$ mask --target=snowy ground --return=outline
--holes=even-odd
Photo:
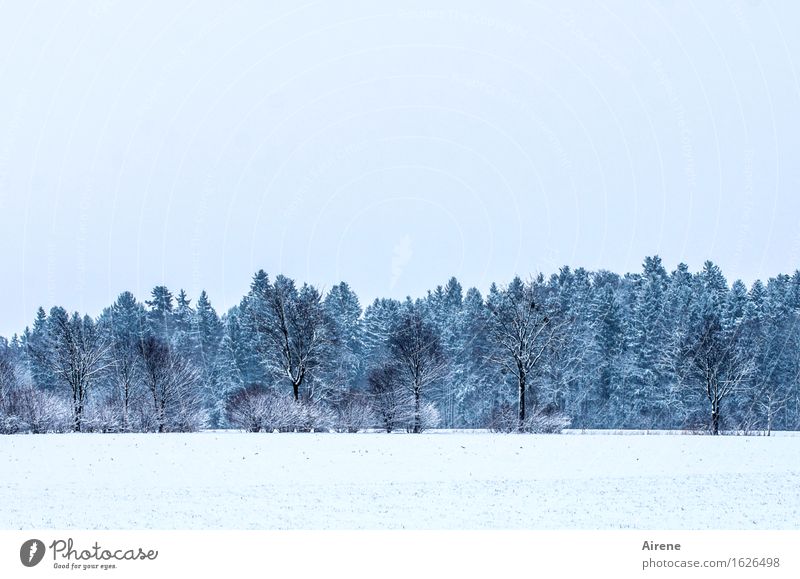
[[[0,437],[0,529],[34,528],[147,529],[372,529],[395,528],[430,529],[800,529],[800,436],[755,437],[574,435],[506,435],[482,433],[380,434],[251,434],[231,432],[210,432],[194,434],[146,435],[37,435]]]

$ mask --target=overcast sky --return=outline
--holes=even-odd
[[[797,2],[736,1],[566,2],[183,2],[33,2],[19,0],[0,3],[0,333],[7,336],[31,323],[37,307],[58,305],[96,315],[126,288],[145,300],[154,284],[186,289],[194,299],[205,288],[220,313],[239,301],[258,268],[327,287],[346,279],[366,303],[377,297],[418,296],[455,274],[466,287],[508,281],[514,274],[552,273],[562,265],[637,272],[644,256],[659,253],[670,270],[683,260],[695,271],[706,258],[719,263],[730,280],[765,278],[800,267],[800,47]]]

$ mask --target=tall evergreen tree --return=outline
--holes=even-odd
[[[190,330],[191,339],[189,340],[191,347],[190,357],[197,366],[205,404],[210,414],[210,422],[213,427],[221,426],[223,420],[226,389],[220,375],[220,350],[223,338],[223,326],[206,293],[203,289],[198,299],[195,310],[191,313]]]
[[[149,308],[148,315],[148,320],[149,330],[151,334],[165,340],[171,339],[173,328],[173,318],[174,300],[173,296],[166,286],[157,286],[152,290],[151,299],[145,302]]]
[[[331,341],[330,362],[325,369],[324,378],[329,394],[337,400],[350,391],[357,389],[364,375],[363,355],[364,341],[361,317],[362,313],[359,299],[346,282],[342,282],[332,287],[322,303],[330,323]]]
[[[146,333],[146,316],[144,308],[130,292],[123,292],[104,315],[103,325],[106,329],[110,346],[110,372],[114,397],[120,408],[121,429],[126,432],[131,426],[131,410],[141,384],[142,370],[139,354],[139,346]]]

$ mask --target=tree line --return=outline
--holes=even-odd
[[[640,273],[626,274],[562,267],[558,273],[491,286],[486,296],[473,287],[465,291],[455,277],[416,300],[377,299],[365,308],[345,281],[323,292],[311,285],[258,271],[241,302],[220,317],[203,291],[194,304],[182,289],[177,295],[159,285],[143,303],[126,291],[96,318],[59,308],[39,309],[31,326],[9,339],[0,338],[0,431],[7,433],[63,431],[146,432],[182,432],[210,428],[237,428],[255,431],[361,430],[371,428],[417,432],[433,427],[545,432],[571,428],[694,429],[708,432],[798,430],[800,422],[800,272],[753,283],[749,288],[741,280],[729,285],[718,266],[709,261],[695,274],[683,263],[669,274],[658,256],[646,257]]]

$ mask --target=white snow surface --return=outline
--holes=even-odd
[[[251,434],[240,432],[207,432],[192,434],[90,434],[0,436],[0,529],[626,529],[800,529],[800,437],[625,435],[535,435],[472,433]]]

